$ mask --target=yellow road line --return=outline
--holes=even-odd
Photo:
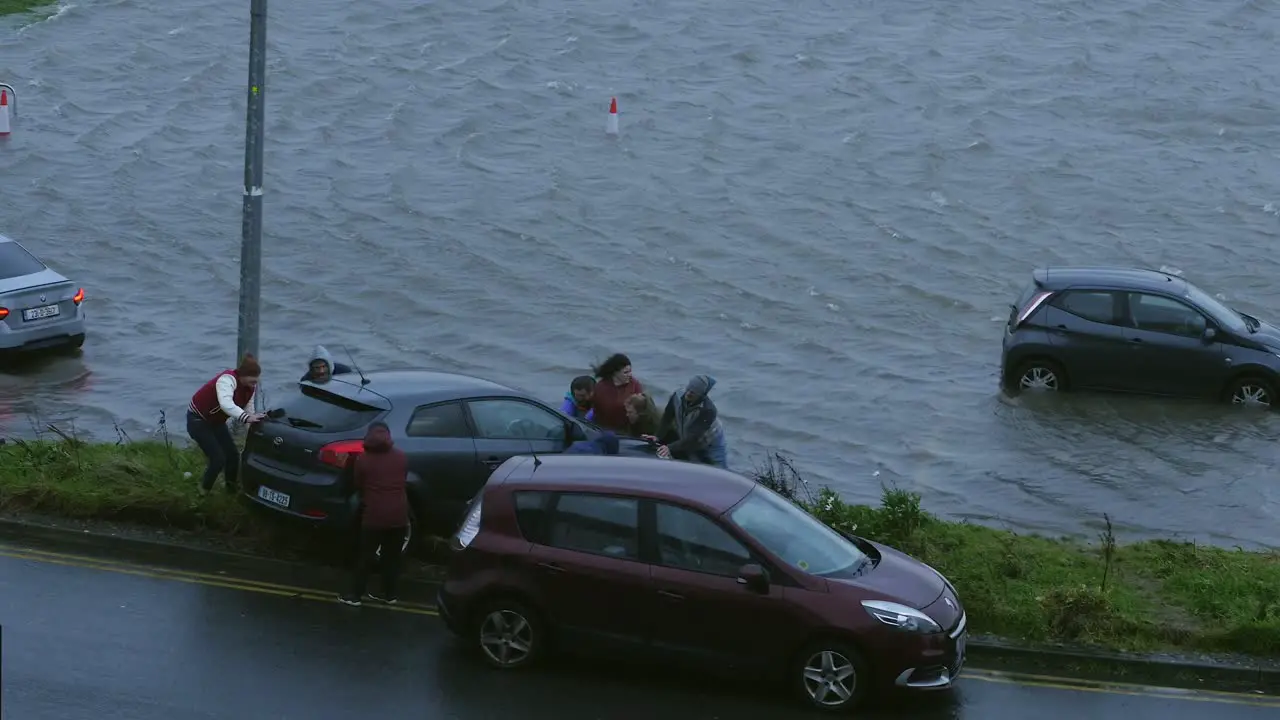
[[[334,603],[334,593],[323,590],[189,571],[138,565],[86,556],[24,548],[0,544],[1,557],[164,580],[174,580],[188,583],[284,597]],[[1250,694],[1170,688],[1124,683],[1103,682],[1030,674],[1006,673],[969,668],[965,672],[962,679],[1015,685],[1119,695],[1280,708],[1280,698]],[[422,605],[394,605],[370,604],[375,608],[418,615],[435,616],[439,613],[434,607]]]
[[[43,563],[165,580],[173,580],[188,583],[284,597],[332,603],[336,603],[335,593],[311,588],[301,588],[204,574],[128,565],[116,562],[42,552],[13,551],[8,548],[0,548],[0,556]],[[369,607],[411,614],[434,616],[439,613],[432,607],[410,604],[387,605],[373,602]]]
[[[968,680],[1074,691],[1186,701],[1190,701],[1272,708],[1280,708],[1280,697],[1215,691],[1163,687],[1102,681],[1080,680],[1050,676],[1030,675],[973,669],[966,669],[960,680]]]

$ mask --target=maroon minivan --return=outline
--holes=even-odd
[[[516,456],[497,468],[475,499],[453,542],[454,553],[437,600],[440,615],[490,666],[503,669],[524,668],[551,650],[646,653],[667,664],[685,661],[736,674],[762,672],[788,683],[806,703],[823,710],[849,710],[874,689],[895,687],[929,690],[949,688],[963,667],[967,617],[952,585],[934,569],[891,548],[833,530],[781,496],[741,475],[705,466],[657,459],[611,456]]]

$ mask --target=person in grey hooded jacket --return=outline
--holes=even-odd
[[[323,345],[316,345],[312,354],[307,373],[302,376],[300,382],[310,382],[321,384],[328,382],[334,375],[351,373],[352,369],[348,366],[340,363],[334,363],[330,354]]]
[[[727,469],[727,448],[725,434],[715,405],[707,396],[717,381],[708,375],[698,375],[689,380],[684,390],[674,392],[667,404],[659,425],[658,442],[667,448],[673,458]]]

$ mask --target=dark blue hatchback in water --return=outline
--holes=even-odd
[[[1152,270],[1110,267],[1056,267],[1038,269],[1010,312],[1004,336],[1001,369],[1001,384],[1010,392],[1090,389],[1222,400],[1234,404],[1270,408],[1280,387],[1280,329],[1230,307],[1178,276]]]

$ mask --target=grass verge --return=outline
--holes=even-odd
[[[57,0],[0,0],[0,16],[16,14],[28,11],[53,4]]]
[[[787,458],[776,454],[756,470],[755,479],[791,498],[832,527],[896,547],[935,567],[952,581],[965,601],[973,632],[1029,641],[1069,642],[1121,650],[1169,650],[1231,652],[1274,657],[1280,655],[1280,552],[1252,552],[1163,540],[1120,545],[1108,529],[1093,543],[1026,535],[974,524],[943,521],[923,510],[919,494],[885,487],[879,507],[848,504],[829,488],[812,492]],[[198,450],[160,441],[89,444],[50,426],[54,438],[35,441],[9,440],[0,446],[0,511],[38,512],[66,518],[124,522],[167,530],[187,530],[246,539],[267,554],[290,553],[308,542],[220,490],[200,499],[196,485],[204,461]]]

